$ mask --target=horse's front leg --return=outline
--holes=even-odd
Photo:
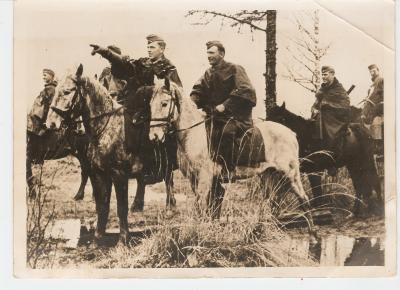
[[[321,187],[322,181],[322,176],[318,173],[309,173],[307,176],[310,183],[311,188],[313,196],[311,200],[311,204],[315,207],[317,207],[325,204],[325,199],[323,196],[322,185]]]
[[[76,157],[77,157],[80,163],[81,167],[81,182],[78,191],[73,198],[73,199],[77,201],[79,200],[83,200],[84,196],[84,192],[88,179],[90,170],[90,166],[86,159],[82,154],[78,153]]]
[[[32,171],[32,163],[31,158],[27,156],[26,163],[26,180],[28,187],[28,194],[29,198],[35,198],[37,195],[35,187],[35,180]]]
[[[97,170],[93,174],[93,178],[92,178],[96,207],[97,217],[98,217],[96,230],[95,234],[95,238],[98,240],[102,238],[105,234],[108,218],[110,206],[110,199],[111,195],[112,183],[111,177],[107,174],[105,174],[101,171]]]
[[[116,193],[117,203],[117,212],[119,219],[120,230],[120,234],[119,241],[126,245],[128,242],[129,235],[128,220],[128,176],[122,172],[118,171],[119,172],[114,172],[112,177]]]
[[[301,209],[302,209],[307,220],[310,237],[310,243],[315,244],[318,242],[317,235],[315,231],[313,219],[312,215],[310,202],[308,197],[304,190],[301,180],[300,170],[298,164],[291,166],[292,168],[291,172],[288,175],[292,187],[298,199]]]
[[[176,200],[174,196],[173,187],[173,173],[172,169],[168,169],[165,178],[165,183],[167,196],[166,199],[166,205],[167,209],[173,208],[176,207]]]
[[[144,177],[142,173],[139,173],[136,178],[137,182],[137,186],[136,193],[135,197],[130,209],[132,213],[133,212],[139,212],[143,211],[144,205],[145,184]]]

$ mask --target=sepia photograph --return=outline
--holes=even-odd
[[[13,6],[13,151],[13,245],[14,275],[18,278],[149,278],[298,277],[388,277],[396,274],[396,241],[395,58],[395,2],[382,0],[358,1],[244,1],[213,3],[109,0],[105,1],[37,1],[17,0]]]

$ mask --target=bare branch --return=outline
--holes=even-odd
[[[252,29],[261,31],[266,32],[266,29],[252,23],[256,19],[260,20],[258,19],[260,18],[255,18],[255,19],[250,17],[240,18],[241,15],[236,14],[232,15],[214,11],[202,10],[191,10],[187,13],[186,17],[191,16],[197,14],[201,14],[205,15],[206,14],[211,15],[215,17],[220,17],[229,19],[234,21],[237,22],[231,25],[233,27],[238,25],[239,24],[244,24],[249,25]]]

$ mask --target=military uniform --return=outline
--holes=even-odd
[[[168,78],[182,88],[182,84],[175,66],[163,55],[158,59],[154,61],[147,57],[136,59],[130,59],[127,57],[122,57],[111,50],[100,49],[95,51],[111,62],[111,73],[116,77],[127,81],[125,101],[125,138],[127,151],[136,156],[141,155],[142,158],[153,152],[142,152],[146,149],[151,148],[151,146],[144,146],[148,139],[149,127],[150,108],[149,104],[153,90],[155,76],[159,79]],[[173,137],[166,140],[167,151],[169,158],[173,160],[173,167],[177,169],[176,154],[176,141]],[[146,38],[150,41],[156,40],[162,40],[158,37],[152,35]]]
[[[384,104],[383,106],[384,96],[384,81],[382,77],[376,77],[373,81],[373,83],[370,88],[368,92],[368,96],[365,101],[362,111],[362,115],[365,116],[365,123],[371,124],[374,118],[378,116],[383,117],[383,110]]]
[[[325,148],[334,152],[338,152],[338,142],[340,138],[340,134],[343,133],[350,121],[350,100],[346,91],[342,85],[335,77],[333,81],[330,85],[322,84],[316,95],[316,100],[313,107],[319,111],[319,115],[315,116],[317,125],[318,137],[322,139]]]
[[[46,129],[45,124],[48,112],[55,93],[55,89],[58,83],[54,80],[49,83],[45,84],[44,88],[36,98],[30,112],[29,111],[27,122],[27,130],[32,133],[36,135],[43,135]]]
[[[243,67],[222,60],[218,64],[209,68],[193,87],[191,94],[192,100],[196,103],[197,107],[203,109],[207,114],[206,128],[210,137],[210,143],[212,155],[214,160],[226,166],[228,171],[233,171],[235,167],[235,159],[237,152],[238,145],[236,140],[242,136],[246,130],[252,127],[253,123],[252,118],[252,110],[256,103],[256,96],[255,91]],[[221,104],[225,105],[225,110],[221,113],[214,111],[214,108]]]

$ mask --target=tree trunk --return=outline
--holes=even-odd
[[[267,10],[267,17],[266,48],[266,73],[264,74],[265,78],[266,92],[266,97],[265,101],[266,109],[266,115],[268,116],[269,111],[276,103],[276,53],[277,49],[276,42],[276,10]]]

